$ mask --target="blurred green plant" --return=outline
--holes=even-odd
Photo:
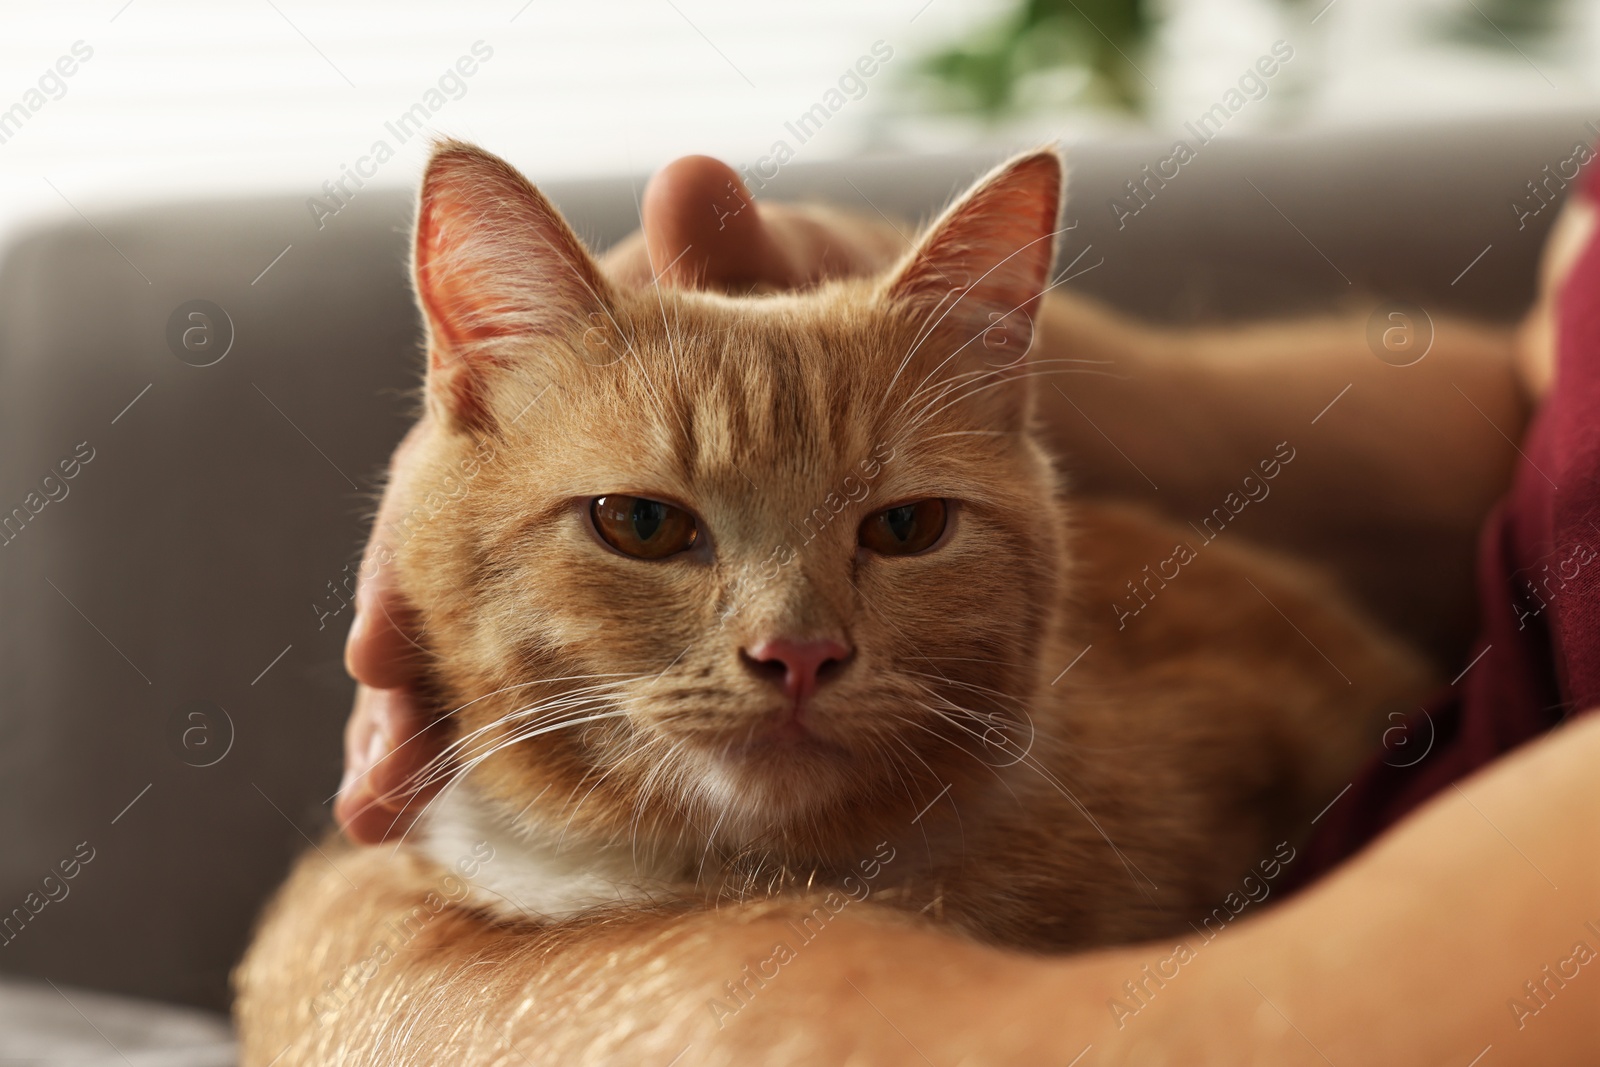
[[[1559,31],[1565,0],[1469,0],[1437,21],[1437,28],[1442,39],[1477,47],[1499,50],[1519,50],[1523,47],[1539,48],[1551,42]]]
[[[1029,98],[1029,91],[1129,111],[1141,110],[1150,87],[1130,57],[1144,47],[1155,26],[1148,0],[1025,0],[1015,9],[978,31],[969,42],[949,47],[925,59],[922,69],[944,90],[947,104],[991,118],[1001,117],[1042,101]]]
[[[994,121],[1035,108],[1081,105],[1135,113],[1145,111],[1153,87],[1136,64],[1159,24],[1156,0],[1021,0],[1013,8],[973,33],[968,41],[947,46],[923,60],[918,68],[943,106]],[[1459,0],[1453,10],[1433,17],[1429,30],[1439,39],[1453,44],[1517,52],[1549,43],[1558,35],[1567,0]],[[1332,5],[1326,0],[1276,0],[1284,8],[1299,9],[1303,17]]]

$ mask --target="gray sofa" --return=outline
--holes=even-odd
[[[229,974],[260,906],[297,853],[327,828],[351,686],[341,667],[346,590],[383,460],[405,427],[418,372],[417,321],[405,284],[407,195],[368,190],[318,231],[298,198],[165,204],[34,230],[14,239],[0,263],[0,515],[13,515],[0,555],[0,918],[22,908],[0,944],[0,973],[223,1011]],[[1073,286],[1140,313],[1174,322],[1261,315],[1392,294],[1440,310],[1509,319],[1530,301],[1538,251],[1553,207],[1519,224],[1510,202],[1587,136],[1583,115],[1555,114],[1475,125],[1217,141],[1120,228],[1108,201],[1169,150],[1167,140],[1074,145],[1064,264],[1086,249]],[[828,199],[911,218],[928,214],[990,158],[865,159],[845,164],[787,168],[769,195]],[[634,179],[547,185],[581,232],[603,247],[634,227]],[[178,359],[167,337],[175,309],[197,299],[219,305],[232,325],[231,349],[209,367],[204,342]],[[213,356],[228,326],[211,322]],[[1466,559],[1440,561],[1465,577]]]

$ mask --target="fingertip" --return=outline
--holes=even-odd
[[[335,821],[350,840],[360,844],[377,843],[404,831],[411,823],[408,786],[412,768],[397,766],[396,753],[418,727],[419,720],[413,699],[404,690],[379,690],[363,685],[358,688],[355,705],[345,731],[345,768],[333,809]]]
[[[359,682],[378,690],[391,690],[416,681],[418,647],[411,634],[416,622],[414,611],[398,592],[374,583],[369,593],[357,592],[357,610],[345,647],[345,664],[347,672]]]
[[[415,817],[408,807],[394,805],[358,788],[348,793],[341,793],[334,810],[335,819],[341,830],[353,843],[364,845],[378,844],[405,833],[410,827]]]
[[[368,844],[376,842],[367,831],[367,825],[363,815],[370,798],[357,780],[351,768],[347,767],[333,806],[333,814],[336,823],[347,838],[358,844]]]
[[[347,673],[359,679],[358,666],[365,666],[360,659],[370,638],[369,629],[370,615],[363,609],[358,596],[357,604],[346,639],[344,649],[344,662]]]
[[[643,231],[650,261],[663,282],[688,287],[729,288],[759,284],[783,286],[793,282],[789,260],[773,239],[746,185],[734,168],[710,156],[692,155],[672,161],[655,174],[647,185],[641,205]]]
[[[364,778],[366,788],[389,804],[392,810],[399,810],[412,795],[419,792],[419,779],[439,749],[436,732],[429,729],[429,720],[410,689],[401,688],[374,692],[367,706],[367,713],[371,721],[370,733],[364,739],[365,748],[358,760],[366,767]]]
[[[648,222],[654,215],[659,222],[678,217],[684,207],[704,208],[721,200],[730,200],[730,206],[738,207],[733,199],[748,203],[752,198],[742,179],[732,167],[718,159],[704,155],[688,155],[672,160],[655,173],[648,182],[642,198],[641,208]]]

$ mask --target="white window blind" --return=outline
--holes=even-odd
[[[642,171],[693,150],[751,162],[881,40],[896,54],[801,150],[805,158],[828,158],[882,143],[871,122],[893,94],[890,84],[931,41],[943,41],[996,10],[996,0],[816,0],[752,3],[727,0],[472,0],[329,4],[306,0],[98,0],[92,3],[5,3],[0,3],[0,232],[36,211],[95,213],[128,201],[262,191],[316,194],[385,139],[396,156],[376,168],[378,184],[408,185],[416,178],[425,138],[405,135],[424,122],[429,131],[473,139],[506,156],[536,177]]]

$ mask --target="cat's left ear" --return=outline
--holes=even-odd
[[[992,171],[937,219],[891,276],[880,297],[916,316],[920,329],[918,347],[943,376],[1018,367],[1033,342],[1035,312],[1048,282],[1053,261],[1064,178],[1062,160],[1053,149],[1041,149],[1016,157]]]
[[[611,289],[594,260],[554,206],[518,171],[497,156],[461,142],[445,141],[436,147],[426,169],[418,206],[413,266],[414,287],[429,329],[428,392],[460,423],[478,427],[486,417],[485,392],[489,378],[532,338],[567,339],[590,325],[590,316],[611,303]]]

